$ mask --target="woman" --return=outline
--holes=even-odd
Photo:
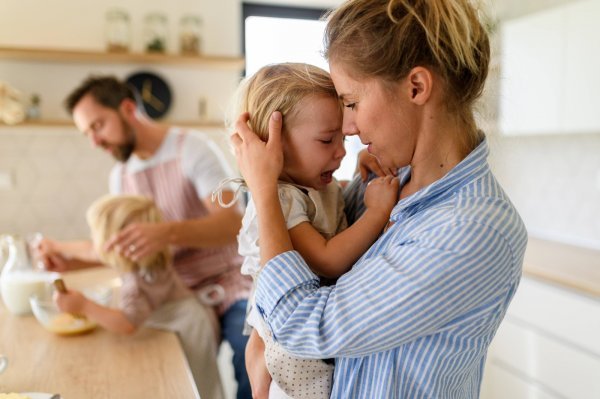
[[[487,349],[518,286],[527,236],[521,219],[492,174],[486,160],[488,151],[486,139],[476,126],[471,107],[485,85],[490,54],[488,38],[469,0],[349,0],[330,15],[326,31],[326,51],[335,87],[344,105],[343,134],[358,135],[385,170],[396,170],[401,192],[385,232],[355,265],[331,287],[319,287],[318,280],[292,246],[278,205],[277,178],[282,166],[281,114],[272,114],[268,143],[261,142],[247,127],[248,115],[241,115],[231,139],[241,168],[257,208],[262,259],[265,265],[257,285],[256,305],[276,340],[292,354],[312,358],[336,357],[332,398],[478,398]]]

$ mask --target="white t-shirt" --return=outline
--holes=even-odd
[[[303,222],[309,222],[324,238],[329,239],[343,230],[347,227],[342,191],[338,183],[334,181],[323,190],[319,191],[313,189],[280,182],[278,188],[280,203],[288,230]],[[258,220],[254,201],[250,199],[242,221],[242,225],[238,238],[238,252],[244,259],[241,269],[242,274],[249,275],[256,279],[260,270],[260,251],[258,229]],[[254,297],[249,300],[249,310],[246,322],[251,326],[256,329],[260,336],[265,338],[264,324],[254,306]]]
[[[199,198],[208,198],[221,181],[235,175],[218,145],[205,134],[194,130],[188,130],[185,136],[181,156],[182,173],[193,183]],[[111,194],[118,194],[122,193],[121,174],[121,166],[125,167],[128,173],[136,173],[171,160],[177,157],[177,139],[181,128],[172,126],[167,133],[158,150],[149,159],[142,159],[134,154],[123,164],[117,164],[112,168],[109,179],[109,189]]]

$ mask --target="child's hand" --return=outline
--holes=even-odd
[[[371,211],[380,211],[388,217],[398,201],[399,180],[395,177],[390,175],[383,177],[378,177],[372,180],[368,185],[365,191],[364,200],[366,208]]]
[[[83,294],[78,291],[73,290],[69,290],[64,293],[59,292],[55,292],[53,297],[54,301],[58,307],[61,311],[70,313],[75,314],[82,314],[86,303],[88,300]]]
[[[369,173],[371,172],[380,177],[383,177],[388,175],[395,176],[395,171],[389,169],[384,171],[376,157],[372,155],[365,149],[358,153],[356,172],[360,172],[361,178],[363,182],[367,180]]]

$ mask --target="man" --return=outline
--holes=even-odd
[[[200,301],[214,310],[221,336],[229,342],[234,352],[233,364],[238,385],[237,399],[252,397],[245,367],[244,351],[247,339],[242,333],[247,299],[251,289],[251,281],[240,273],[241,259],[237,253],[236,237],[241,225],[241,210],[235,207],[222,208],[211,201],[211,194],[221,180],[230,176],[222,155],[214,143],[201,135],[157,123],[146,115],[136,101],[136,95],[130,87],[112,77],[90,77],[66,99],[66,106],[76,125],[96,146],[111,154],[118,162],[111,172],[109,185],[112,194],[137,194],[153,198],[163,213],[165,222],[149,224],[140,223],[132,224],[108,241],[106,250],[115,249],[134,261],[159,251],[168,245],[174,247],[174,267],[185,284],[195,291]],[[39,244],[38,251],[47,268],[59,271],[82,267],[99,262],[90,241],[76,241],[62,242],[46,239]],[[228,202],[233,198],[233,192],[225,190],[222,198]]]

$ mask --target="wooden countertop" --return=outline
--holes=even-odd
[[[600,298],[600,251],[549,241],[542,240],[530,237],[525,255],[523,274],[579,291],[584,294]]]
[[[141,329],[132,336],[117,335],[98,327],[91,333],[73,336],[58,336],[44,329],[33,316],[14,316],[0,303],[0,352],[9,358],[9,366],[0,376],[0,392],[37,392],[60,393],[62,399],[92,398],[97,399],[122,398],[133,399],[162,398],[166,399],[181,398],[200,399],[199,395],[177,336],[173,333],[149,329]],[[109,268],[65,273],[63,277],[68,287],[81,288],[104,281],[110,282],[117,275]]]

